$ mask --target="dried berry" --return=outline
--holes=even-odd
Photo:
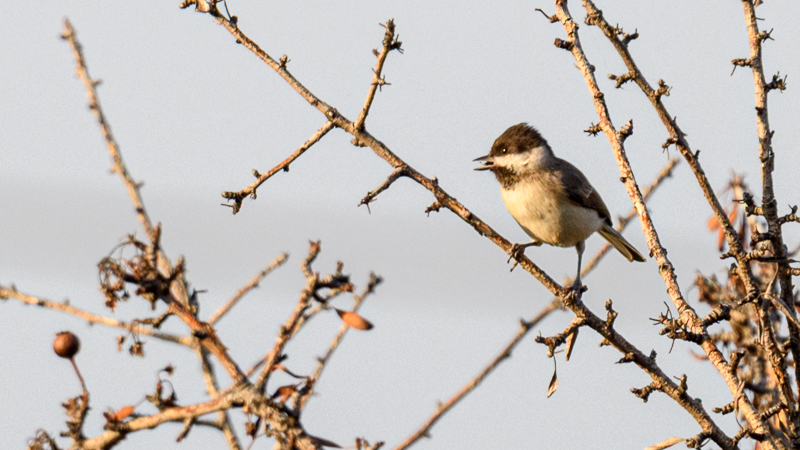
[[[80,343],[77,337],[71,332],[67,331],[58,333],[54,342],[53,347],[54,351],[59,357],[71,359],[75,355],[77,354],[80,348]]]

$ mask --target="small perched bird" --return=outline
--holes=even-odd
[[[584,241],[596,231],[630,261],[645,261],[644,257],[612,227],[609,211],[599,195],[580,170],[568,162],[555,156],[547,142],[537,130],[525,123],[509,127],[494,143],[489,154],[474,160],[485,163],[474,170],[489,170],[494,173],[501,187],[501,195],[507,209],[533,242],[523,245],[515,244],[511,256],[515,256],[530,246],[539,246],[543,243],[563,247],[576,247],[578,255],[578,266],[573,289],[580,289],[581,258],[585,247]]]

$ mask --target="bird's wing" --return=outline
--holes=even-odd
[[[555,169],[568,200],[577,205],[596,211],[600,217],[610,225],[612,225],[609,212],[601,197],[589,182],[580,170],[567,161],[557,158]]]

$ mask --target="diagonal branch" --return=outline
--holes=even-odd
[[[327,134],[334,126],[333,122],[328,121],[319,129],[303,144],[292,154],[279,164],[267,172],[262,174],[254,170],[254,175],[256,176],[256,180],[244,189],[238,192],[230,191],[223,192],[222,196],[227,199],[235,201],[232,209],[234,214],[238,213],[242,206],[243,199],[250,195],[255,200],[257,188],[267,180],[280,171],[289,171],[289,165],[298,158]]]
[[[439,405],[436,411],[422,426],[393,450],[404,450],[412,445],[420,439],[428,436],[430,430],[440,418],[457,404],[462,399],[471,392],[493,371],[504,361],[511,356],[511,352],[522,339],[526,336],[528,332],[551,313],[559,308],[561,304],[558,299],[554,299],[533,318],[529,321],[522,320],[520,330],[494,359],[475,377],[447,401]]]
[[[129,196],[134,206],[138,216],[149,238],[154,241],[156,237],[156,231],[145,209],[139,190],[141,184],[134,181],[127,169],[122,158],[119,147],[114,138],[98,99],[96,87],[101,81],[90,78],[85,62],[81,46],[69,21],[64,20],[65,30],[61,37],[68,41],[72,48],[74,57],[76,61],[76,73],[85,86],[90,108],[99,124],[109,152],[114,162],[113,172],[119,173],[128,191]]]
[[[14,298],[26,304],[39,306],[73,315],[92,324],[101,324],[110,327],[124,329],[137,334],[151,336],[158,339],[183,345],[192,348],[193,346],[191,337],[184,337],[158,331],[145,327],[103,316],[93,314],[65,303],[56,302],[24,294],[13,288],[7,288],[0,285],[0,299]]]
[[[235,295],[224,305],[219,309],[209,318],[208,323],[213,325],[222,317],[246,294],[251,290],[258,286],[259,282],[265,277],[277,268],[281,266],[288,258],[288,254],[282,253],[271,262],[271,263],[252,279],[243,287],[237,291]]]
[[[404,166],[397,167],[389,176],[379,187],[374,190],[369,192],[360,202],[358,206],[366,205],[369,211],[369,204],[375,201],[376,197],[381,193],[387,189],[397,180],[402,176],[406,176],[407,166],[403,165]]]
[[[310,243],[309,253],[302,264],[303,271],[307,278],[306,286],[302,292],[299,300],[293,312],[289,317],[286,322],[280,329],[275,344],[268,354],[265,360],[264,366],[255,384],[256,390],[263,392],[265,388],[271,372],[280,359],[283,350],[287,342],[298,331],[298,325],[303,318],[303,313],[308,309],[315,294],[319,280],[318,274],[311,271],[311,264],[316,258],[320,250],[320,241]]]
[[[551,300],[537,315],[529,321],[523,321],[519,332],[493,360],[474,378],[458,392],[446,402],[440,405],[436,412],[421,427],[398,446],[394,450],[404,450],[423,437],[427,436],[435,423],[464,397],[477,387],[485,378],[507,358],[510,357],[511,352],[522,339],[530,330],[556,310],[564,308],[560,300],[557,296]],[[643,194],[646,200],[657,189],[666,178],[670,177],[675,166],[679,163],[679,158],[672,158],[661,170],[651,184],[643,189]],[[594,269],[611,248],[611,244],[606,244],[582,268],[581,277],[585,276]],[[636,214],[635,209],[619,220],[617,231],[622,231]],[[568,280],[565,284],[570,285],[573,280]]]
[[[218,23],[227,29],[234,38],[274,70],[309,103],[320,111],[335,125],[353,136],[358,145],[369,147],[380,157],[396,169],[407,165],[407,176],[431,192],[440,206],[450,210],[471,226],[480,234],[499,246],[506,254],[511,255],[512,243],[500,235],[439,186],[438,180],[426,177],[408,165],[385,145],[363,129],[359,129],[336,109],[326,103],[316,96],[289,72],[286,67],[272,57],[241,31],[237,25],[217,13],[212,15]],[[523,255],[518,261],[520,266],[532,275],[554,295],[564,295],[563,287],[529,259]]]
[[[81,46],[69,21],[65,19],[65,31],[62,36],[72,47],[77,66],[77,73],[83,82],[86,89],[90,107],[99,123],[110,153],[114,161],[114,171],[119,174],[127,188],[132,202],[152,244],[152,250],[156,253],[158,269],[162,277],[169,280],[169,297],[164,299],[169,306],[169,313],[177,315],[192,331],[196,340],[218,359],[235,382],[244,381],[244,375],[228,353],[226,348],[217,337],[212,327],[197,320],[194,314],[181,270],[174,270],[168,259],[159,246],[160,234],[160,226],[153,226],[145,210],[139,191],[139,184],[135,183],[128,172],[99,103],[96,91],[97,81],[90,78],[82,52]]]
[[[314,391],[314,387],[326,365],[350,328],[347,324],[343,324],[339,331],[330,344],[324,356],[319,358],[315,371],[307,380],[307,384],[309,388],[297,401],[297,405],[296,410],[299,411],[303,409]],[[363,302],[369,295],[373,293],[378,284],[382,283],[382,278],[373,274],[370,275],[370,279],[367,286],[362,293],[354,298],[354,303],[351,311],[357,312]]]
[[[667,291],[686,326],[690,327],[691,331],[704,337],[701,345],[709,359],[725,380],[732,394],[736,394],[739,384],[738,376],[729,370],[723,355],[708,336],[700,318],[682,296],[673,267],[660,240],[647,210],[636,182],[622,142],[611,121],[607,105],[595,79],[593,66],[589,64],[581,45],[578,34],[578,27],[572,18],[567,8],[566,0],[556,0],[556,14],[563,26],[570,40],[569,50],[573,56],[587,84],[599,117],[599,124],[610,142],[629,196],[637,211],[644,234],[652,255],[656,258],[660,273],[667,287]],[[724,448],[736,448],[735,444],[719,428],[702,407],[692,408],[687,404],[681,402],[681,395],[685,394],[680,389],[664,391],[688,411],[702,428],[719,445]],[[753,429],[759,433],[764,433],[767,428],[746,396],[740,396],[740,408]],[[595,20],[590,13],[586,21]],[[780,448],[782,444],[778,442],[766,444],[775,444]],[[588,8],[590,0],[584,0]]]

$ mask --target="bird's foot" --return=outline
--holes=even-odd
[[[512,258],[514,261],[510,270],[513,271],[519,263],[518,260],[524,256],[524,251],[529,245],[514,243],[509,253],[509,257],[507,263],[511,262]]]
[[[572,285],[563,287],[560,296],[562,301],[565,306],[569,306],[580,300],[582,296],[582,293],[586,291],[587,287],[579,283],[573,283]]]
[[[571,290],[578,294],[584,292],[589,289],[581,283],[583,282],[578,277],[573,283],[571,287]]]
[[[528,245],[514,243],[516,244],[513,244],[509,253],[509,257],[507,261],[507,263],[511,261],[511,259],[518,259],[522,256],[524,255],[524,251],[527,246]]]

